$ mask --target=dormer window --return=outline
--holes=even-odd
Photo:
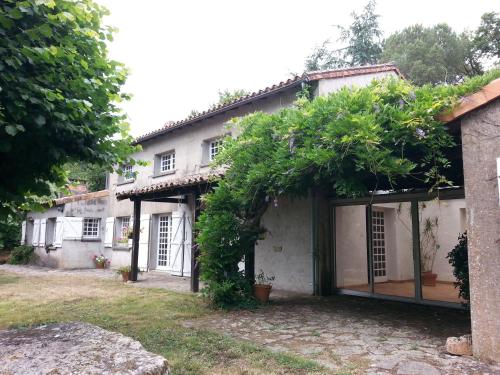
[[[175,153],[173,152],[169,152],[171,153],[164,154],[160,156],[160,173],[167,172],[175,170]]]

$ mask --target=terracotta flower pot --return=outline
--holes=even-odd
[[[121,274],[123,282],[127,282],[130,278],[130,272],[122,272]]]
[[[255,284],[254,287],[254,297],[262,303],[267,303],[269,300],[270,292],[271,294],[272,285],[260,284]]]
[[[432,271],[428,271],[426,272],[422,272],[421,277],[422,285],[427,286],[436,286],[437,274],[430,272]]]
[[[103,269],[105,268],[105,264],[103,263],[96,263],[96,268],[99,269]]]

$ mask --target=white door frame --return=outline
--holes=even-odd
[[[372,209],[372,216],[371,220],[372,230],[372,238],[373,260],[372,259],[374,280],[375,283],[385,282],[388,280],[387,273],[387,261],[386,234],[385,215],[383,210]]]
[[[157,255],[156,268],[159,270],[164,270],[166,271],[170,269],[171,261],[171,253],[172,231],[172,214],[162,214],[158,216],[157,232],[158,230],[157,239]],[[166,226],[162,227],[162,219],[164,222],[166,218]],[[162,235],[165,235],[165,238],[162,238]]]

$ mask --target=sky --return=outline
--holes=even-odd
[[[179,1],[157,0],[94,0],[110,9],[111,15],[105,18],[105,23],[119,29],[109,46],[110,57],[125,64],[131,72],[123,91],[132,94],[132,99],[122,105],[129,118],[132,135],[137,136],[162,127],[165,122],[184,119],[194,109],[201,111],[218,101],[218,90],[243,89],[253,91],[275,84],[303,71],[304,61],[313,48],[327,39],[335,41],[338,35],[334,25],[349,25],[351,11],[360,12],[368,0],[335,1],[331,0],[185,0]],[[376,7],[381,28],[386,36],[409,25],[418,23],[428,26],[444,21],[457,31],[476,29],[483,13],[490,11],[500,12],[500,0],[379,0]]]

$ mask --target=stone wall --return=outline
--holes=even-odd
[[[474,355],[482,359],[499,361],[500,357],[500,219],[499,193],[497,182],[497,175],[496,158],[500,157],[500,99],[497,99],[484,107],[464,117],[461,121],[464,172],[468,227],[469,265],[471,292],[471,306],[473,349]]]

